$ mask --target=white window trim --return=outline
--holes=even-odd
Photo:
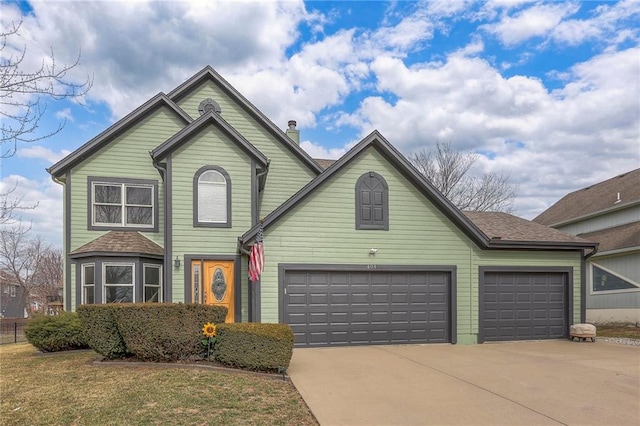
[[[127,183],[109,182],[95,181],[92,182],[91,195],[91,222],[92,226],[101,227],[113,227],[115,226],[137,228],[155,228],[155,186],[150,184],[136,183]],[[96,205],[117,206],[121,207],[121,219],[120,223],[113,223],[97,222],[95,218],[95,207]],[[97,185],[106,186],[120,187],[121,193],[121,202],[117,204],[115,203],[97,203],[95,200],[95,188]],[[151,205],[129,204],[126,203],[126,187],[151,188]],[[126,211],[127,207],[140,207],[151,208],[151,224],[130,224],[126,223]]]
[[[93,287],[94,291],[94,304],[95,302],[95,292],[96,284],[95,263],[85,263],[87,264],[82,264],[81,269],[81,304],[85,304],[87,303],[85,299],[85,288],[88,287]],[[94,284],[90,285],[86,285],[85,282],[85,269],[88,267],[93,267],[94,269]]]
[[[162,282],[163,283],[162,269],[162,265],[155,264],[151,264],[143,263],[142,292],[143,298],[142,302],[147,302],[143,299],[146,297],[146,288],[149,287],[154,288],[158,287],[158,304],[163,302]],[[146,282],[146,267],[155,268],[159,270],[158,277],[159,275],[159,285],[148,285]]]
[[[640,291],[640,283],[637,282],[627,277],[621,275],[599,264],[594,262],[590,262],[589,272],[590,276],[589,283],[590,295],[595,295],[618,294],[623,293],[636,292]],[[638,288],[620,289],[616,290],[594,291],[594,282],[593,266],[595,266],[614,276],[615,276],[631,284],[636,286]]]
[[[135,288],[136,274],[135,263],[131,262],[106,262],[102,264],[102,304],[113,303],[113,302],[106,302],[106,293],[107,287],[123,287],[128,286],[132,287],[132,303],[136,303],[136,293]],[[130,266],[132,269],[132,284],[106,284],[106,266]]]
[[[15,285],[10,285],[9,287],[10,297],[15,298],[17,294],[17,286]]]

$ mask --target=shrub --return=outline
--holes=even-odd
[[[119,307],[115,312],[118,328],[128,351],[140,360],[149,361],[174,361],[190,359],[201,359],[204,352],[202,342],[202,327],[206,322],[223,323],[227,314],[227,307],[196,304],[172,304],[149,303],[145,304],[133,304]]]
[[[291,328],[285,324],[247,323],[235,323],[231,324],[220,324],[217,328],[217,339],[215,350],[217,360],[230,366],[262,371],[274,371],[285,369],[289,366],[293,351],[294,337]]]
[[[94,350],[108,359],[121,358],[128,355],[124,341],[118,329],[115,314],[116,309],[125,304],[110,304],[106,305],[82,305],[77,308],[78,315],[82,324],[82,329],[86,343]]]
[[[38,316],[29,321],[25,329],[25,334],[29,342],[39,350],[43,352],[52,352],[79,349],[83,349],[88,347],[83,337],[81,322],[77,314],[64,312],[54,316]]]
[[[150,303],[146,304],[128,304],[82,305],[77,309],[82,323],[87,342],[91,348],[109,359],[133,356],[146,361],[174,361],[184,359],[202,357],[201,330],[204,323],[209,322],[222,323],[227,315],[227,307],[193,304],[167,304]]]

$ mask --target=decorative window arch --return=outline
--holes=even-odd
[[[372,171],[363,174],[358,180],[355,187],[356,207],[356,229],[361,230],[389,230],[388,186],[384,178],[380,175]]]
[[[196,227],[231,227],[231,180],[227,172],[222,167],[209,165],[200,168],[194,175],[193,190],[193,225]]]

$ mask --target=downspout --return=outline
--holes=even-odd
[[[583,256],[581,264],[581,271],[582,269],[581,278],[582,283],[581,300],[581,311],[580,322],[585,324],[586,320],[586,312],[587,306],[586,302],[587,296],[587,260],[598,252],[599,244],[596,244],[591,252]]]
[[[168,275],[172,272],[171,258],[170,253],[167,253],[167,238],[168,232],[167,207],[167,188],[166,181],[167,169],[154,158],[151,151],[148,152],[152,160],[152,164],[158,171],[163,181],[164,190],[163,203],[163,212],[165,217],[163,219],[163,242],[164,248],[163,271],[163,282],[165,285],[172,282],[172,280],[168,279]],[[168,294],[166,287],[163,291],[164,295]]]
[[[64,262],[63,275],[63,310],[70,312],[72,307],[71,306],[71,266],[69,257],[70,247],[70,208],[68,208],[70,200],[66,199],[70,197],[70,192],[67,188],[67,185],[70,185],[70,172],[67,172],[67,182],[63,182],[51,173],[52,180],[59,185],[63,186],[64,198],[63,216],[64,220],[63,227],[63,258]],[[50,173],[49,169],[46,171]]]
[[[268,174],[270,164],[270,160],[267,160],[267,163],[265,168],[256,175],[256,177],[258,185],[258,189],[260,192],[260,178]]]

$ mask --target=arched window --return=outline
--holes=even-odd
[[[225,170],[216,166],[205,166],[198,170],[194,177],[194,226],[215,227],[231,227],[231,182],[229,176]]]
[[[356,229],[389,230],[388,186],[383,177],[374,172],[369,172],[362,175],[358,180],[355,187],[356,197]]]

